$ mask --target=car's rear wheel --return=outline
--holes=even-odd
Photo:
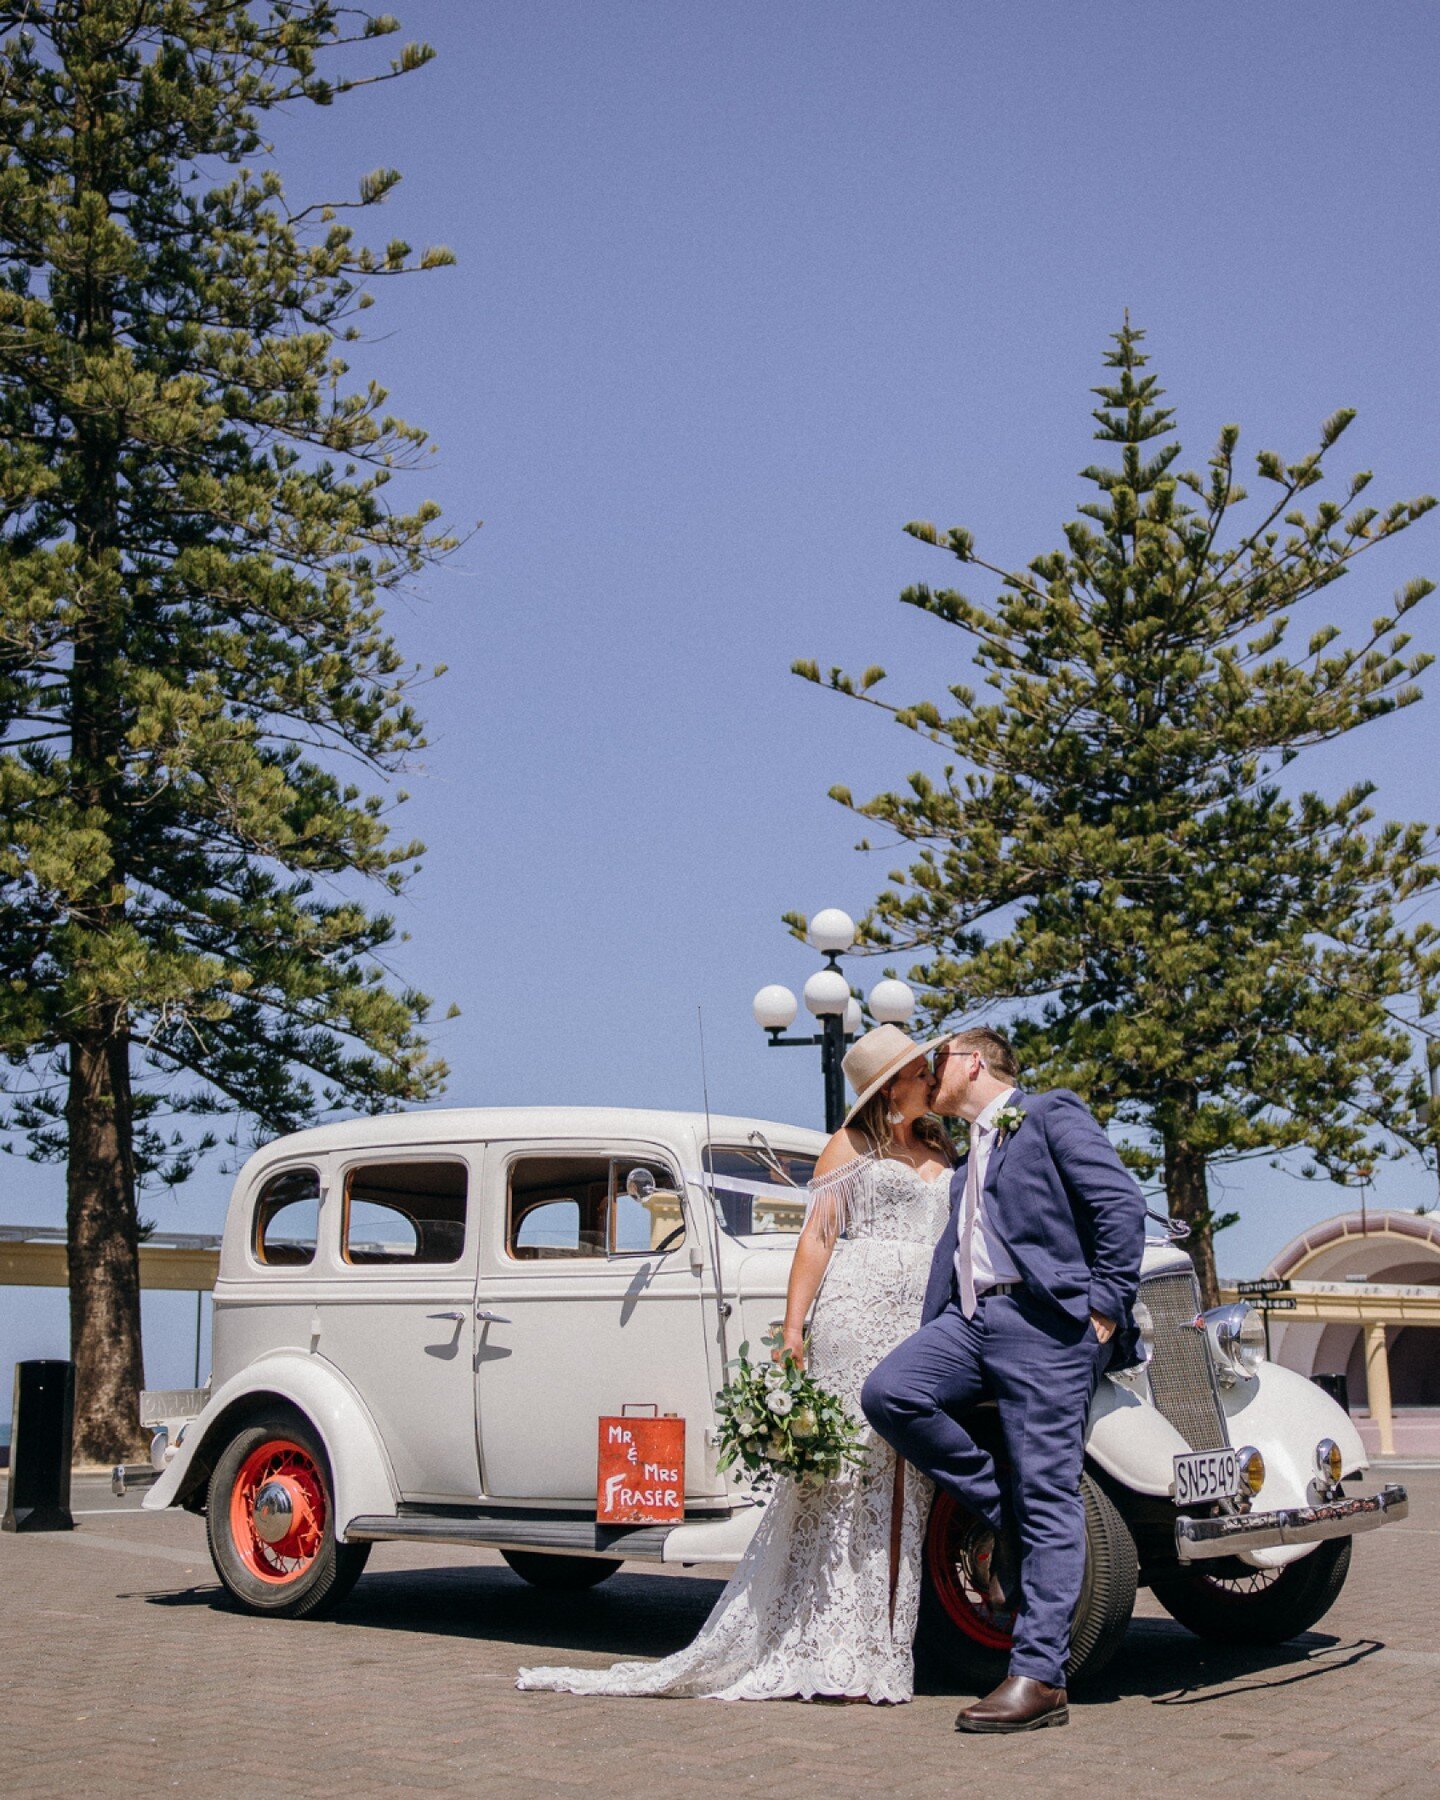
[[[974,1566],[970,1541],[975,1519],[956,1499],[941,1491],[933,1504],[924,1550],[925,1577],[917,1646],[937,1673],[984,1693],[1006,1675],[1012,1642],[1011,1617],[993,1610]],[[1087,1472],[1080,1478],[1086,1525],[1086,1562],[1080,1597],[1072,1621],[1067,1681],[1073,1685],[1097,1676],[1115,1654],[1123,1640],[1135,1603],[1138,1563],[1134,1542],[1120,1513]]]
[[[621,1561],[603,1558],[503,1550],[501,1554],[512,1570],[530,1584],[541,1588],[557,1590],[578,1590],[596,1586],[615,1574],[621,1566]]]
[[[207,1533],[214,1569],[230,1595],[247,1611],[268,1616],[314,1617],[333,1608],[347,1595],[367,1563],[369,1544],[341,1544],[336,1538],[331,1475],[325,1448],[312,1428],[298,1414],[280,1410],[250,1420],[235,1433],[215,1464],[208,1488]]]
[[[1225,1576],[1209,1573],[1202,1563],[1151,1583],[1156,1600],[1180,1623],[1203,1638],[1238,1645],[1274,1645],[1300,1635],[1319,1621],[1338,1598],[1350,1568],[1352,1539],[1325,1540],[1301,1560],[1271,1569],[1248,1568]]]

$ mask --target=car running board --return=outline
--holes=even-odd
[[[465,1544],[479,1547],[605,1556],[616,1559],[662,1561],[665,1542],[676,1527],[670,1524],[627,1527],[600,1526],[592,1519],[574,1516],[470,1515],[405,1512],[395,1515],[362,1515],[351,1519],[342,1535],[348,1543],[396,1540]]]

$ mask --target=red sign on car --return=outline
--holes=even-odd
[[[597,1523],[619,1525],[682,1522],[684,1515],[684,1419],[672,1416],[651,1418],[631,1417],[600,1417],[599,1424],[597,1491]]]

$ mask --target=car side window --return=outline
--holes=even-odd
[[[467,1213],[468,1186],[466,1165],[455,1160],[399,1160],[360,1165],[347,1172],[341,1242],[342,1260],[357,1266],[429,1266],[453,1264],[464,1254]]]
[[[252,1248],[255,1260],[266,1266],[306,1266],[313,1262],[317,1246],[320,1188],[318,1170],[305,1168],[286,1171],[270,1178],[262,1188],[254,1210]]]
[[[685,1239],[684,1216],[671,1171],[663,1164],[645,1156],[581,1155],[560,1156],[539,1153],[517,1158],[510,1169],[506,1229],[506,1254],[516,1261],[591,1259],[648,1253],[677,1247]],[[652,1190],[642,1197],[631,1196],[626,1186],[632,1171],[648,1174]]]
[[[812,1154],[770,1151],[768,1144],[764,1153],[752,1146],[711,1145],[707,1146],[704,1161],[719,1208],[723,1230],[731,1236],[799,1232],[805,1220],[806,1183],[812,1178],[817,1157]]]
[[[582,1241],[581,1224],[584,1213],[579,1198],[553,1197],[541,1194],[526,1196],[527,1203],[514,1213],[514,1232],[511,1255],[524,1260],[539,1260],[547,1257],[604,1254],[593,1242]]]

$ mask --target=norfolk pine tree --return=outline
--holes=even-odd
[[[431,53],[418,45],[370,73],[327,81],[328,57],[397,29],[394,21],[307,0],[249,6],[212,0],[55,0],[44,7],[0,4],[0,653],[0,1048],[9,1063],[7,1126],[37,1155],[66,1159],[72,1356],[77,1364],[77,1455],[108,1462],[136,1451],[141,1372],[136,1190],[148,1175],[181,1180],[210,1137],[203,1116],[229,1110],[279,1133],[340,1105],[376,1110],[435,1093],[444,1073],[421,1039],[425,996],[387,987],[381,958],[394,926],[353,897],[363,879],[398,894],[420,846],[390,843],[382,800],[364,792],[424,742],[407,695],[415,680],[382,628],[379,597],[443,550],[431,504],[407,514],[390,507],[387,480],[422,454],[425,434],[386,413],[383,389],[349,386],[337,345],[354,336],[369,282],[416,266],[408,245],[362,249],[331,207],[289,210],[261,129],[264,115],[419,68]],[[364,179],[355,206],[378,204],[399,177],[384,169]]]
[[[891,829],[916,858],[893,872],[865,924],[871,945],[923,956],[917,975],[934,1026],[1006,1014],[1032,1081],[1074,1087],[1121,1127],[1138,1174],[1162,1180],[1171,1215],[1184,1220],[1208,1305],[1218,1300],[1211,1170],[1252,1157],[1304,1152],[1304,1174],[1363,1181],[1379,1156],[1425,1141],[1409,1017],[1435,1006],[1435,934],[1398,916],[1437,879],[1428,828],[1374,823],[1363,779],[1335,800],[1285,791],[1276,776],[1298,754],[1414,702],[1427,656],[1411,654],[1401,622],[1433,589],[1416,579],[1346,648],[1335,625],[1312,629],[1303,655],[1285,647],[1297,609],[1434,506],[1430,497],[1377,509],[1360,499],[1371,477],[1356,475],[1341,502],[1300,506],[1353,413],[1330,417],[1313,453],[1292,464],[1267,451],[1255,459],[1264,498],[1249,510],[1235,471],[1239,429],[1226,426],[1204,475],[1178,472],[1172,415],[1128,319],[1107,356],[1095,437],[1118,447],[1119,466],[1084,470],[1097,494],[1064,529],[1065,545],[1014,571],[986,561],[967,530],[910,524],[911,534],[992,577],[999,592],[982,604],[950,588],[911,587],[901,598],[965,638],[993,698],[957,683],[944,706],[928,701],[885,709],[945,754],[942,769],[858,806],[844,787],[831,792],[844,806]],[[828,685],[875,706],[883,669],[855,678],[831,669]]]

